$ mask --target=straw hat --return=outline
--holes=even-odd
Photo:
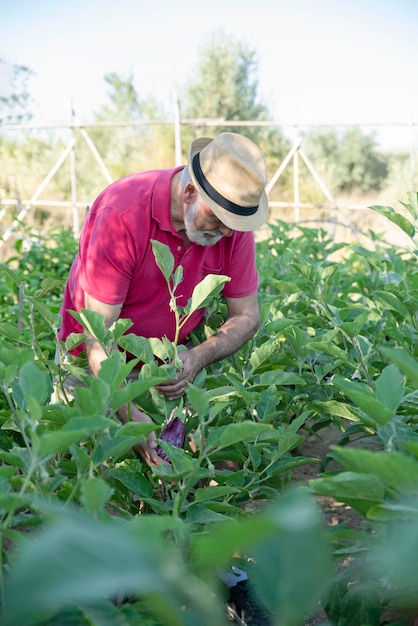
[[[268,199],[265,190],[267,179],[267,170],[264,156],[260,149],[249,139],[239,134],[224,132],[213,139],[205,137],[194,140],[191,145],[188,158],[188,166],[192,181],[202,197],[222,223],[235,231],[253,231],[260,227],[266,220],[268,213]]]

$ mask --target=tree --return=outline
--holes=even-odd
[[[186,87],[185,94],[185,104],[181,117],[192,118],[211,118],[237,121],[248,120],[255,120],[260,121],[267,120],[269,115],[267,107],[262,103],[258,95],[257,63],[255,51],[242,41],[228,36],[220,32],[215,32],[200,49],[198,56],[198,64],[195,70],[195,75]],[[214,135],[226,130],[238,132],[244,132],[244,127],[215,127],[211,129]],[[245,127],[245,133],[255,139],[260,133],[258,128]]]
[[[270,112],[259,95],[258,66],[256,51],[242,40],[228,35],[220,31],[216,31],[208,37],[198,52],[195,74],[186,86],[181,114],[182,118],[199,119],[205,118],[238,121],[264,122],[270,119]],[[188,146],[196,136],[204,134],[211,136],[227,131],[242,133],[258,144],[265,154],[270,169],[273,173],[289,148],[289,143],[278,128],[266,125],[240,126],[219,126],[213,125],[203,131],[201,126],[189,127],[182,131],[183,144]],[[279,183],[283,184],[286,177],[286,173]]]
[[[28,67],[23,65],[11,64],[0,58],[0,66],[4,66],[2,73],[8,77],[7,83],[4,87],[4,94],[0,96],[0,124],[17,124],[29,120],[32,116],[29,107],[31,100],[28,88],[28,82],[33,73]]]
[[[91,131],[91,135],[103,159],[114,177],[117,178],[136,170],[160,167],[168,167],[173,165],[174,146],[172,129],[161,125],[147,124],[151,121],[165,119],[165,115],[161,107],[153,97],[149,96],[141,99],[135,87],[131,72],[127,77],[123,77],[114,72],[105,75],[104,79],[109,86],[107,103],[103,105],[95,115],[95,121],[100,122],[132,122],[138,125],[102,128],[97,128]]]
[[[306,151],[318,171],[324,178],[334,193],[349,193],[356,190],[361,192],[376,191],[380,190],[388,175],[388,160],[378,149],[377,143],[374,135],[365,135],[357,128],[352,128],[339,135],[335,130],[309,135],[306,140]]]

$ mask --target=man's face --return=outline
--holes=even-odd
[[[188,206],[184,219],[187,237],[193,242],[202,246],[208,246],[215,245],[224,236],[230,237],[233,231],[224,225],[215,215],[206,203],[204,203],[202,199],[198,199]]]

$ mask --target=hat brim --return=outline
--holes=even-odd
[[[188,162],[188,168],[193,184],[198,190],[201,196],[221,222],[230,229],[243,232],[254,231],[261,227],[265,222],[268,216],[269,210],[269,206],[267,194],[263,191],[257,210],[253,215],[247,216],[241,216],[230,212],[219,205],[203,190],[196,178],[193,170],[192,163],[194,156],[200,152],[203,148],[213,141],[213,138],[202,137],[193,141],[189,149]]]

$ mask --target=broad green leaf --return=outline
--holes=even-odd
[[[92,414],[90,415],[82,416],[77,415],[70,418],[66,424],[62,428],[60,432],[83,431],[88,434],[92,434],[99,432],[116,425],[115,421],[100,414]]]
[[[84,507],[88,513],[94,515],[102,511],[113,494],[113,490],[102,478],[94,477],[83,481],[81,484],[81,489],[80,500]]]
[[[65,280],[61,279],[50,278],[46,278],[41,281],[41,290],[35,295],[38,299],[43,297],[50,292],[58,289],[62,290],[65,285]]]
[[[316,609],[318,603],[328,589],[333,571],[329,547],[326,534],[322,526],[316,505],[312,496],[303,490],[292,490],[268,507],[263,517],[274,524],[275,530],[272,536],[263,538],[253,544],[248,551],[255,565],[249,573],[256,593],[261,602],[281,624],[296,626],[303,623],[304,619]]]
[[[61,431],[49,432],[44,432],[40,438],[38,454],[41,458],[45,458],[55,454],[61,454],[69,449],[70,445],[79,443],[88,437],[88,432],[83,430],[79,431],[75,430],[67,431],[59,430]]]
[[[253,441],[262,433],[271,429],[271,425],[254,422],[248,420],[240,423],[235,423],[222,427],[211,429],[207,442],[210,447],[214,446],[220,449],[231,446],[239,442],[248,441]]]
[[[59,325],[60,319],[58,315],[52,313],[50,309],[47,305],[40,301],[36,298],[30,298],[31,303],[40,314],[48,323],[51,327],[55,327],[55,328]]]
[[[29,502],[28,496],[17,493],[0,493],[0,510],[3,514],[6,513],[13,513],[24,506],[28,506]]]
[[[145,394],[150,389],[159,383],[167,381],[169,377],[163,373],[160,377],[155,377],[144,380],[139,380],[131,382],[123,388],[113,392],[109,403],[111,408],[116,411],[125,404]]]
[[[13,270],[7,265],[2,263],[1,265],[0,263],[0,269],[1,273],[8,277],[15,286],[19,287],[22,282],[21,278],[19,276],[18,272],[17,272]]]
[[[393,597],[404,597],[405,607],[408,602],[412,610],[416,607],[416,599],[418,595],[418,573],[416,565],[416,556],[418,552],[418,541],[417,522],[396,520],[388,524],[384,534],[374,543],[372,551],[368,559],[367,565],[372,568],[370,572],[372,576],[379,580],[384,572],[386,585]],[[414,616],[417,611],[413,611]]]
[[[18,378],[18,385],[24,396],[26,397],[30,396],[40,405],[46,404],[50,397],[52,392],[52,384],[49,375],[44,371],[31,362],[26,362],[20,370]]]
[[[265,386],[276,385],[280,386],[293,385],[300,385],[304,386],[306,383],[304,379],[300,376],[294,373],[285,371],[283,370],[277,369],[273,370],[264,372],[259,376],[258,381],[258,385]]]
[[[279,452],[282,457],[286,452],[294,449],[298,446],[304,441],[303,437],[286,429],[282,427],[279,427],[278,430],[280,437],[278,441]]]
[[[389,291],[375,290],[373,296],[374,294],[374,301],[377,303],[382,302],[387,309],[396,311],[397,312],[404,316],[408,314],[408,310],[403,303],[396,295]]]
[[[133,493],[137,495],[149,498],[153,496],[153,486],[142,473],[141,465],[139,461],[135,459],[129,459],[121,464],[117,467],[108,469],[108,472],[111,477],[122,484]]]
[[[372,507],[368,512],[368,519],[379,521],[402,520],[413,520],[415,523],[418,519],[418,503],[416,499],[412,502],[407,501],[395,502],[388,502]]]
[[[69,352],[83,343],[86,337],[86,333],[71,333],[66,339],[63,345],[66,352]]]
[[[129,421],[116,430],[115,437],[124,437],[137,438],[140,440],[148,436],[152,432],[156,429],[156,425],[152,422],[137,422]]]
[[[380,479],[375,476],[356,472],[344,471],[328,478],[327,477],[314,479],[309,483],[312,490],[317,493],[335,499],[336,501],[348,503],[354,508],[365,515],[370,507],[383,502],[385,491],[384,486]]]
[[[305,344],[305,349],[315,350],[320,352],[324,352],[340,360],[345,363],[349,360],[347,352],[343,350],[333,343],[329,341],[310,341]]]
[[[152,247],[155,260],[157,265],[161,271],[166,281],[169,281],[174,267],[174,258],[168,246],[156,240],[151,240]]]
[[[383,426],[395,416],[395,411],[388,407],[380,401],[373,397],[371,390],[367,387],[356,382],[346,380],[341,377],[335,377],[333,380],[333,384],[339,389],[370,417],[379,424]]]
[[[190,298],[185,308],[185,314],[189,315],[199,309],[206,307],[213,298],[222,290],[225,283],[231,281],[230,277],[224,276],[222,275],[208,274],[196,285]]]
[[[416,385],[418,385],[418,361],[411,357],[407,351],[400,348],[381,347],[379,350],[384,357],[396,364],[401,372]]]
[[[93,460],[96,465],[104,464],[111,460],[113,463],[127,453],[132,451],[133,447],[139,443],[145,438],[145,435],[132,437],[122,436],[117,436],[113,434],[111,438],[102,437],[98,446],[94,454]]]
[[[375,383],[376,389],[376,398],[390,409],[396,411],[404,396],[405,389],[403,384],[404,378],[397,367],[393,363],[385,368]]]
[[[240,493],[240,489],[228,486],[208,486],[208,487],[196,489],[193,499],[194,503],[203,502],[211,500],[216,500],[224,498],[234,494]]]
[[[119,318],[110,326],[109,331],[111,332],[114,339],[116,341],[123,335],[125,334],[127,330],[133,326],[133,322],[129,319],[123,318]]]
[[[369,208],[375,211],[384,216],[400,228],[410,237],[414,237],[415,233],[415,229],[413,224],[409,220],[399,213],[396,212],[392,207],[386,206],[377,205],[369,206]]]
[[[134,594],[140,589],[143,594],[165,594],[171,577],[182,577],[182,562],[176,562],[165,548],[163,543],[158,543],[152,532],[140,538],[123,529],[121,523],[103,523],[75,513],[66,518],[62,516],[26,542],[14,555],[14,568],[8,579],[2,625],[7,626],[33,623],[33,615],[43,621],[59,610],[70,605],[90,604],[107,596],[116,596],[121,593]]]
[[[277,405],[279,398],[277,390],[275,385],[271,385],[260,393],[259,400],[256,406],[257,413],[260,420],[265,423],[269,423],[273,421],[277,416]]]
[[[109,392],[109,386],[100,378],[96,378],[90,377],[88,380],[88,387],[80,386],[76,386],[73,393],[74,399],[74,406],[82,415],[87,415],[104,412],[107,408]]]
[[[322,411],[329,415],[334,415],[345,418],[352,421],[359,421],[358,415],[353,412],[352,407],[345,403],[334,400],[329,400],[322,402],[315,402],[315,406],[319,407]]]
[[[249,360],[252,367],[253,371],[255,371],[264,363],[268,362],[269,359],[271,359],[272,355],[276,353],[278,348],[276,343],[266,342],[260,346],[255,348],[252,352]]]
[[[129,333],[118,338],[117,344],[129,353],[140,359],[140,360],[144,362],[148,362],[153,360],[153,352],[150,346],[150,342],[147,338],[136,335],[133,333]]]
[[[401,201],[400,202],[409,212],[414,220],[414,221],[418,221],[418,192],[414,191],[410,191],[412,192],[408,192],[409,203],[405,203]]]
[[[172,278],[173,282],[173,287],[174,291],[182,281],[183,279],[183,266],[179,265],[176,269],[174,273]]]
[[[98,313],[87,309],[81,309],[80,312],[70,310],[69,313],[79,322],[89,335],[93,337],[103,346],[104,341],[107,334],[107,330],[105,326],[105,316]]]
[[[266,324],[266,328],[270,336],[282,334],[284,330],[295,325],[299,321],[295,319],[280,318],[274,319]]]
[[[363,449],[357,449],[337,447],[332,446],[330,456],[339,462],[345,469],[362,473],[368,476],[375,476],[385,485],[402,494],[418,494],[418,461],[415,459],[400,452],[395,451],[391,452],[375,451]]]
[[[361,581],[351,586],[346,582],[337,580],[333,586],[325,607],[327,615],[333,624],[348,626],[368,626],[380,624],[381,610],[381,598],[379,593],[377,584],[373,580],[366,582]]]
[[[209,414],[210,407],[208,398],[208,394],[203,390],[197,387],[190,385],[187,391],[187,396],[194,410],[199,416],[204,417]]]
[[[1,337],[10,339],[14,341],[20,341],[22,335],[21,331],[16,324],[13,324],[9,322],[5,322],[0,325],[0,335]]]

